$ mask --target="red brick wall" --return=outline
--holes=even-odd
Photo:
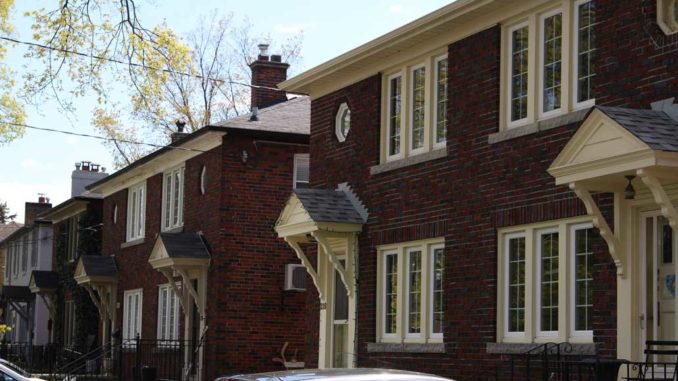
[[[347,180],[370,211],[370,217],[360,237],[360,297],[358,311],[358,366],[386,366],[432,372],[460,379],[476,377],[494,369],[500,357],[486,353],[486,344],[496,342],[497,286],[497,228],[584,215],[586,210],[576,196],[565,186],[556,187],[547,169],[578,127],[577,123],[494,144],[488,144],[488,136],[498,131],[499,121],[500,25],[449,45],[448,157],[372,176],[368,168],[378,163],[381,77],[374,76],[312,102],[311,153],[311,183],[313,188],[331,188]],[[443,236],[446,243],[446,304],[444,333],[447,354],[424,354],[366,353],[367,343],[375,341],[376,295],[376,245]],[[676,42],[664,36],[661,48],[654,47],[650,36],[658,40],[657,28],[649,23],[655,18],[654,1],[643,0],[639,12],[638,1],[597,0],[598,22],[596,29],[598,45],[596,95],[598,104],[620,105],[647,108],[654,101],[677,95]],[[594,338],[601,354],[614,356],[616,352],[616,272],[604,242],[599,238],[595,242]],[[347,101],[352,109],[352,129],[345,144],[339,144],[334,137],[334,116],[340,103]],[[595,196],[611,223],[612,197],[603,194]],[[308,310],[309,328],[317,329],[318,309]],[[317,351],[317,342],[308,342],[309,351]]]

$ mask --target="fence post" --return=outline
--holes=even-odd
[[[135,358],[134,379],[137,381],[141,380],[141,360],[142,352],[140,340],[140,336],[138,333],[135,338]]]

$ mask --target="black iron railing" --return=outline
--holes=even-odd
[[[34,345],[27,342],[2,342],[0,345],[0,357],[14,363],[19,366],[28,371],[35,374],[44,374],[51,373],[65,363],[73,359],[80,357],[82,353],[72,348],[68,348],[58,344]]]

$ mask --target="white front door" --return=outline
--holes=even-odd
[[[641,215],[641,247],[642,259],[641,263],[644,291],[642,295],[644,300],[641,318],[642,345],[644,346],[646,340],[677,340],[676,327],[678,323],[675,318],[676,304],[675,290],[676,268],[676,234],[670,226],[667,219],[656,212]],[[654,359],[660,362],[664,359]]]

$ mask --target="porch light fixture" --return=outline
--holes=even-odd
[[[633,175],[626,175],[625,178],[627,179],[628,183],[624,191],[624,198],[628,200],[632,200],[635,198],[636,192],[632,184],[632,180],[637,176]]]

